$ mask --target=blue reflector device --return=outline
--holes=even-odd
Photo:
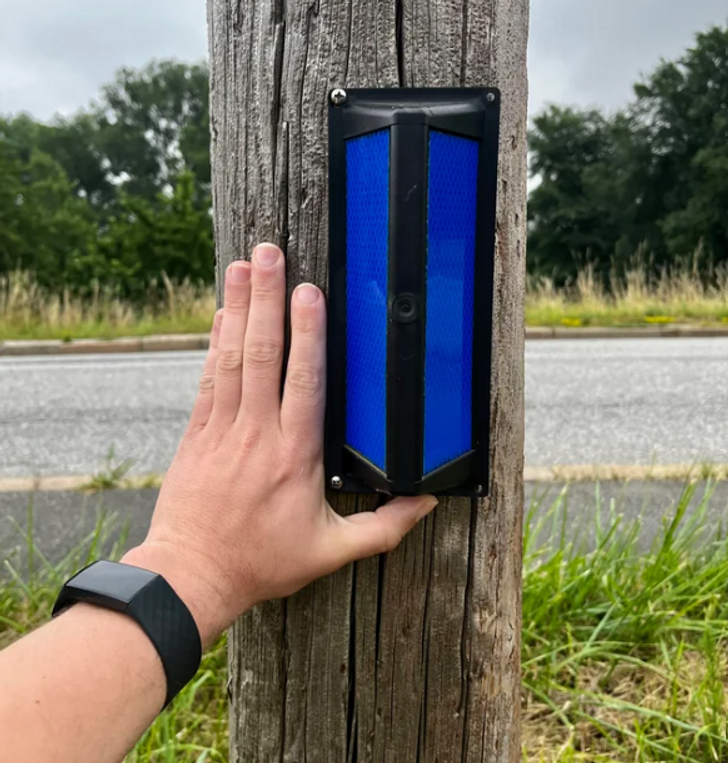
[[[337,91],[329,110],[330,180],[329,369],[326,436],[326,472],[331,486],[346,491],[412,495],[430,492],[446,495],[482,496],[488,493],[491,352],[496,191],[500,94],[494,89],[397,89]]]

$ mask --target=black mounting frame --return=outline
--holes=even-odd
[[[325,463],[328,484],[344,492],[378,492],[393,495],[433,494],[478,497],[488,494],[490,471],[490,426],[493,288],[500,109],[500,91],[489,88],[398,89],[333,90],[329,100],[329,287],[328,388]],[[430,129],[478,140],[481,144],[478,173],[474,300],[472,451],[423,477],[424,419],[424,386],[428,173],[428,149]],[[347,193],[346,140],[383,129],[390,129],[390,203],[387,360],[386,474],[346,445],[347,268]]]

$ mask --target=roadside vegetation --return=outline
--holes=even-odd
[[[728,759],[726,735],[728,675],[728,535],[725,528],[706,528],[706,508],[712,489],[688,485],[677,506],[667,510],[662,531],[648,547],[639,521],[624,522],[615,504],[608,507],[569,507],[566,492],[549,508],[534,504],[526,520],[523,616],[523,759],[529,763],[630,763],[635,760],[704,763]],[[205,658],[196,679],[154,724],[127,761],[133,763],[228,761],[225,638]],[[60,563],[51,565],[33,541],[33,513],[31,504],[25,528],[18,526],[18,549],[0,571],[0,648],[46,620],[59,584],[74,571],[103,554],[121,555],[125,534],[112,545],[114,519],[100,514],[95,531]],[[597,490],[595,506],[602,504]]]
[[[0,278],[0,340],[111,338],[157,334],[203,333],[209,331],[216,304],[214,287],[185,281],[177,285],[163,275],[160,284],[150,284],[147,298],[142,304],[121,298],[108,289],[97,287],[84,299],[67,290],[60,293],[43,288],[29,273],[15,272]],[[688,268],[650,278],[648,269],[636,266],[621,277],[613,277],[606,288],[589,267],[580,271],[574,283],[560,288],[544,277],[529,279],[526,301],[526,325],[569,328],[603,326],[631,327],[678,324],[728,326],[728,270],[723,269],[707,274]]]
[[[0,339],[113,337],[208,330],[213,310],[214,252],[209,145],[209,74],[206,62],[155,61],[140,69],[122,68],[91,104],[72,115],[42,122],[27,114],[0,116]],[[533,117],[529,138],[530,171],[533,179],[528,208],[528,272],[531,279],[525,320],[531,326],[638,326],[673,323],[728,324],[728,187],[725,103],[728,96],[728,26],[716,26],[696,36],[691,47],[673,61],[664,61],[634,84],[634,98],[616,113],[551,105]],[[683,270],[682,261],[695,251],[691,265]]]
[[[147,299],[142,303],[121,298],[110,289],[96,286],[87,297],[76,296],[70,291],[55,292],[40,285],[31,274],[16,271],[0,278],[0,341],[16,339],[29,340],[52,339],[67,340],[89,338],[107,339],[126,336],[143,336],[157,334],[203,333],[209,331],[216,306],[214,287],[184,281],[176,284],[163,275],[160,285],[155,282],[150,285]]]
[[[636,262],[622,275],[612,272],[605,281],[595,276],[593,268],[589,267],[579,271],[573,283],[557,288],[552,280],[544,277],[532,277],[529,281],[526,302],[526,321],[528,326],[557,326],[571,328],[586,326],[615,326],[632,327],[677,324],[708,325],[728,325],[728,268],[705,269],[701,272],[695,265],[688,263],[669,270],[664,270],[657,276],[650,274],[650,268]]]

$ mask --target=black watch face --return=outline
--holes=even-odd
[[[70,581],[68,585],[78,590],[86,590],[128,603],[147,585],[157,577],[156,573],[130,566],[120,565],[105,561],[101,561],[92,565],[81,572]]]

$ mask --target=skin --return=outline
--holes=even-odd
[[[226,272],[225,307],[215,318],[211,342],[191,420],[159,495],[148,538],[121,561],[162,574],[191,610],[206,648],[247,609],[264,600],[284,597],[355,560],[393,550],[407,532],[437,504],[432,496],[396,499],[374,512],[342,518],[327,503],[324,492],[323,447],[326,312],[323,294],[310,283],[297,288],[291,302],[291,351],[282,399],[280,392],[284,346],[285,270],[283,254],[274,245],[262,244],[253,252],[252,263],[236,262]],[[66,763],[115,763],[123,759],[163,706],[166,688],[161,662],[144,632],[128,617],[86,604],[76,606],[0,653],[0,718],[2,760]]]

